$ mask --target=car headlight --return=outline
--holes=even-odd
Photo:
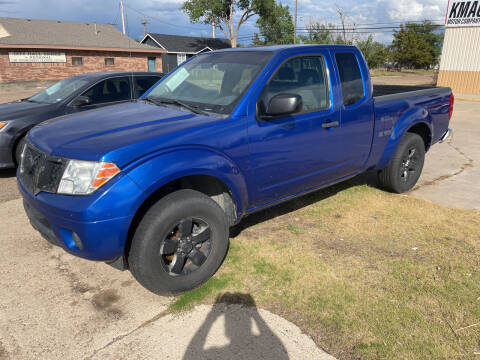
[[[113,162],[98,162],[78,160],[68,160],[68,163],[65,169],[58,188],[57,193],[61,194],[76,195],[87,195],[92,193],[102,186],[118,174],[120,170]]]
[[[0,122],[0,130],[6,126],[7,124],[7,122]]]

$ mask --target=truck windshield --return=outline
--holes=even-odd
[[[231,112],[238,101],[273,55],[273,52],[247,51],[233,51],[229,52],[210,53],[198,55],[178,68],[159,83],[146,97],[161,100],[174,100],[197,107],[205,111],[223,114],[227,114]]]
[[[44,90],[28,98],[27,100],[30,101],[39,103],[52,104],[59,102],[63,100],[88,83],[88,80],[83,78],[73,77],[72,78],[68,78],[58,82]]]

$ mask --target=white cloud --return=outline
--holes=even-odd
[[[338,23],[338,17],[335,11],[336,4],[347,12],[350,17],[350,21],[360,24],[383,23],[387,24],[402,21],[430,19],[428,20],[442,20],[446,10],[448,0],[338,0],[334,3],[330,0],[298,0],[299,27],[304,27],[310,16],[330,22]],[[25,0],[9,0],[7,5],[0,5],[0,16],[26,17],[57,20],[108,23],[116,19],[119,24],[119,0],[28,0],[28,6],[25,6]],[[132,9],[145,13],[151,20],[147,27],[148,31],[155,32],[177,34],[201,34],[210,35],[212,29],[207,25],[199,25],[190,23],[187,15],[179,10],[184,0],[126,0],[129,29],[132,37],[139,38],[143,33],[143,28],[139,20],[143,16]],[[257,31],[254,19],[243,26],[240,32],[241,36],[251,35]],[[382,41],[388,41],[391,37],[391,33],[381,31],[377,38]],[[279,0],[284,4],[288,4],[293,16],[294,0]]]

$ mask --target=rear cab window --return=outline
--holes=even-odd
[[[289,59],[279,66],[276,72],[265,86],[259,98],[259,109],[260,113],[264,112],[269,102],[275,95],[284,94],[293,94],[301,96],[303,105],[301,113],[307,113],[326,109],[329,107],[328,82],[325,67],[324,57],[321,55],[309,55],[305,56],[299,56]]]
[[[356,55],[352,52],[342,52],[340,53],[335,53],[335,58],[339,74],[341,86],[343,102],[343,106],[348,106],[353,105],[360,101],[365,95],[364,83],[358,61]]]
[[[146,75],[142,76],[138,75],[140,76],[135,76],[133,77],[134,81],[134,98],[136,99],[143,95],[146,91],[150,89],[160,78],[159,76],[150,76]]]

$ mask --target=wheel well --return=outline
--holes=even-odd
[[[28,130],[18,136],[17,137],[12,148],[12,158],[15,163],[17,162],[16,159],[16,154],[17,148],[21,140],[24,139],[28,132]],[[17,166],[20,164],[16,164]]]
[[[432,138],[431,137],[431,132],[428,126],[424,123],[418,123],[414,125],[406,132],[414,133],[417,134],[422,137],[423,140],[425,145],[425,150],[428,151],[429,147],[430,147]]]
[[[128,254],[130,250],[130,246],[135,232],[138,225],[145,214],[154,204],[167,195],[181,189],[190,189],[198,191],[210,197],[223,209],[227,216],[230,225],[233,225],[237,219],[236,206],[233,195],[228,187],[221,181],[214,177],[206,175],[193,175],[177,179],[170,182],[161,187],[146,199],[137,211],[131,224],[128,232],[125,250],[125,256],[128,260]]]

